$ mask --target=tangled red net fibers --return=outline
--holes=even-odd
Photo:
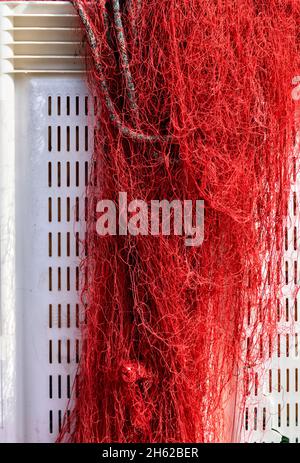
[[[84,340],[74,404],[69,423],[64,424],[58,441],[87,442],[210,442],[229,440],[233,437],[226,416],[238,382],[262,357],[250,344],[262,333],[264,354],[276,327],[275,314],[280,291],[283,226],[293,169],[294,123],[295,104],[291,97],[292,79],[300,70],[299,35],[300,2],[289,0],[119,0],[99,1],[73,0],[86,34],[89,59],[88,79],[91,92],[98,97],[101,108],[97,120],[90,186],[88,188],[87,257],[82,259],[82,272],[86,275],[82,296],[86,308],[82,334]],[[205,236],[200,247],[186,247],[182,236],[98,236],[95,227],[95,200],[110,199],[117,201],[120,191],[128,192],[128,199],[205,200]],[[247,390],[243,387],[238,406],[243,407]],[[245,324],[250,310],[254,321],[249,329]]]

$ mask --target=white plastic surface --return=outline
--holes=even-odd
[[[15,181],[16,206],[15,210],[16,244],[15,252],[16,264],[16,298],[13,312],[18,320],[15,332],[15,348],[18,354],[15,360],[11,357],[11,365],[15,364],[16,370],[14,399],[20,396],[13,426],[21,428],[15,436],[3,432],[3,440],[27,442],[50,442],[56,439],[69,398],[79,358],[80,344],[78,329],[81,313],[79,305],[79,257],[82,251],[79,241],[84,238],[84,225],[85,189],[87,182],[92,139],[86,124],[91,116],[86,113],[92,111],[94,106],[81,79],[69,77],[16,79],[17,120],[16,125],[17,135]],[[0,407],[10,411],[9,397],[3,393]],[[3,422],[3,430],[9,426],[6,412]],[[7,369],[2,376],[8,382],[9,377]]]
[[[73,7],[69,2],[29,1],[17,1],[15,2],[0,2],[0,14],[2,18],[1,37],[2,51],[1,55],[3,72],[11,74],[36,73],[81,73],[84,68],[84,61],[82,44],[83,38],[78,17]]]
[[[30,128],[31,140],[30,158],[26,164],[28,174],[23,177],[30,180],[28,191],[28,208],[24,216],[27,232],[21,233],[24,238],[28,233],[28,225],[32,224],[29,232],[30,240],[26,239],[24,245],[26,266],[24,288],[24,303],[26,307],[24,345],[29,371],[25,375],[26,381],[25,388],[28,392],[25,417],[26,441],[34,441],[53,440],[59,429],[66,404],[70,397],[73,380],[79,358],[80,344],[78,333],[80,314],[78,291],[80,286],[79,271],[80,240],[84,238],[84,212],[85,202],[84,195],[88,177],[88,161],[90,157],[91,138],[88,131],[88,117],[87,110],[92,108],[85,88],[81,80],[59,78],[30,80],[29,87]]]
[[[75,241],[77,231],[82,231],[85,224],[74,221],[74,207],[78,204],[81,218],[83,210],[82,195],[85,191],[90,145],[87,141],[86,89],[81,77],[73,78],[71,74],[82,73],[85,64],[80,57],[82,40],[78,19],[69,2],[30,1],[18,2],[0,2],[0,260],[0,442],[40,442],[53,441],[57,434],[73,381],[80,348],[77,332],[77,304],[78,246]],[[52,201],[52,221],[47,223],[49,202]],[[52,130],[52,151],[48,149],[48,130]],[[31,79],[31,74],[50,75],[54,77]],[[53,288],[49,291],[49,275],[52,270]],[[58,201],[61,202],[61,218],[57,216]],[[56,287],[59,272],[61,272],[60,290]],[[52,325],[49,324],[50,303],[52,306]],[[49,255],[50,233],[52,242],[52,256]],[[60,151],[58,147],[58,129],[61,133]],[[57,249],[60,240],[60,257]],[[52,106],[49,114],[49,98]],[[52,351],[52,358],[50,363],[50,346]],[[65,145],[69,137],[69,148]],[[49,186],[50,169],[52,178]]]

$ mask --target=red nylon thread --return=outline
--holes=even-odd
[[[78,442],[187,442],[229,440],[230,436],[224,426],[224,402],[227,396],[234,393],[235,376],[241,366],[251,376],[251,367],[261,360],[260,353],[254,348],[256,336],[262,333],[264,356],[276,326],[275,308],[281,285],[278,271],[282,254],[282,230],[291,178],[294,137],[294,103],[291,97],[292,79],[299,71],[299,23],[300,3],[292,1],[218,0],[137,1],[119,3],[115,1],[97,2],[75,1],[90,39],[91,55],[96,62],[89,70],[89,85],[101,102],[94,157],[98,186],[89,186],[88,255],[82,265],[88,277],[82,295],[87,304],[84,348],[79,371],[79,393],[72,416],[74,427],[71,441]],[[98,237],[95,231],[93,199],[117,199],[118,191],[127,191],[129,199],[205,199],[205,241],[200,248],[186,248],[182,237]],[[254,322],[247,332],[244,321],[250,305]],[[245,338],[249,339],[246,360],[242,358]],[[267,255],[268,279],[261,272]],[[58,440],[67,439],[64,428]],[[247,392],[245,388],[241,398],[241,408]]]

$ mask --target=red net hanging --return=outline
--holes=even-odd
[[[58,441],[89,442],[195,442],[228,440],[232,438],[225,416],[229,409],[229,399],[234,394],[237,376],[260,359],[254,348],[244,352],[245,322],[250,307],[254,316],[251,340],[259,332],[272,337],[276,325],[275,316],[279,292],[283,225],[293,165],[294,125],[294,102],[291,96],[292,78],[300,72],[299,35],[300,2],[289,0],[121,0],[98,1],[74,0],[87,38],[89,87],[100,103],[95,132],[95,148],[92,161],[91,183],[88,188],[87,257],[82,260],[82,274],[86,277],[82,294],[86,320],[82,329],[84,341],[71,420],[71,435],[66,422]],[[129,199],[205,200],[204,243],[197,247],[186,247],[183,236],[98,236],[95,226],[95,203],[101,199],[113,199],[117,204],[119,192],[127,192]],[[244,397],[240,397],[239,406],[243,406]]]

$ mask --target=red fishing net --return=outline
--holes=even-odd
[[[95,127],[95,144],[88,192],[86,256],[82,261],[83,289],[82,294],[85,316],[82,332],[84,342],[70,423],[67,419],[57,440],[79,442],[193,442],[230,440],[233,436],[233,419],[243,409],[252,368],[271,353],[280,298],[283,231],[291,180],[295,172],[294,144],[295,132],[291,79],[300,72],[299,34],[300,0],[73,0],[87,38],[88,79],[91,92],[100,104]],[[200,247],[187,247],[183,236],[99,236],[96,232],[96,202],[101,199],[113,199],[117,205],[119,192],[127,192],[128,199],[159,200],[205,200],[205,240]],[[298,89],[293,89],[294,100],[299,100]]]
[[[89,61],[88,79],[91,91],[98,99],[101,109],[97,116],[91,178],[88,190],[87,255],[82,262],[82,273],[85,277],[82,299],[86,308],[83,335],[84,342],[71,421],[71,436],[66,423],[59,437],[59,441],[88,442],[192,442],[229,440],[231,436],[226,419],[237,378],[244,378],[248,369],[261,359],[261,352],[251,347],[259,335],[263,336],[263,352],[267,351],[276,325],[277,301],[280,295],[283,220],[285,216],[293,166],[294,124],[294,102],[291,96],[293,77],[300,73],[299,35],[300,1],[286,0],[121,0],[100,1],[73,0],[87,37]],[[95,203],[101,199],[113,199],[117,204],[119,192],[127,192],[129,200],[205,200],[204,243],[197,247],[186,247],[184,236],[98,236],[95,226]],[[251,329],[244,324],[251,310],[252,316]],[[243,406],[244,397],[239,397],[239,407]],[[244,351],[246,337],[248,349]]]

